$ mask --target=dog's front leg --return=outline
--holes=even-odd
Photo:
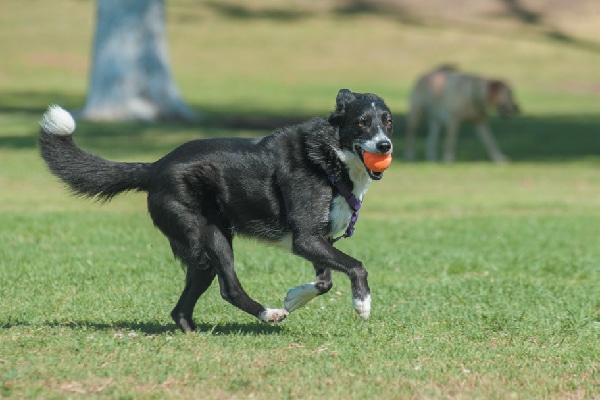
[[[353,298],[353,303],[356,313],[365,320],[369,318],[371,306],[370,290],[367,279],[368,273],[361,262],[349,256],[332,246],[325,238],[318,236],[295,238],[294,243],[294,252],[317,265],[323,266],[325,275],[327,269],[337,270],[346,274],[350,278]],[[315,294],[311,299],[317,295]]]
[[[432,118],[429,121],[429,127],[427,139],[426,150],[426,158],[428,162],[433,162],[437,161],[437,155],[438,139],[440,135],[441,127],[439,122]]]
[[[315,265],[316,277],[316,281],[304,284],[289,290],[284,301],[285,308],[289,313],[303,306],[316,297],[326,293],[331,289],[332,285],[331,270],[328,268],[320,268]]]
[[[451,163],[455,161],[455,152],[458,132],[459,126],[458,122],[454,121],[450,121],[447,125],[447,129],[444,147],[443,161],[446,163]]]
[[[490,157],[494,162],[501,163],[507,162],[509,159],[501,151],[493,136],[489,127],[485,121],[480,121],[476,126],[476,130],[477,134],[484,145]]]
[[[421,108],[418,106],[413,104],[408,115],[407,120],[407,127],[405,139],[405,161],[415,161],[416,157],[416,138],[419,121],[420,121],[422,112]]]

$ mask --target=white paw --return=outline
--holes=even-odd
[[[284,301],[284,306],[287,311],[291,312],[303,306],[316,297],[318,293],[318,290],[315,283],[311,282],[294,288],[289,290]]]
[[[369,319],[371,307],[371,298],[369,294],[365,299],[360,299],[354,298],[353,300],[353,304],[356,312],[359,316],[365,320]]]
[[[265,311],[261,312],[258,317],[261,321],[269,323],[279,323],[283,321],[289,314],[288,310],[282,309],[274,309],[266,308]]]

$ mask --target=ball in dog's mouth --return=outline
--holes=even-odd
[[[382,154],[366,152],[366,150],[363,155],[363,161],[366,166],[372,171],[376,173],[380,173],[386,170],[390,166],[392,159],[392,154],[390,153]]]
[[[388,168],[391,163],[392,159],[392,154],[388,153],[384,154],[368,152],[358,146],[355,147],[357,153],[362,161],[370,177],[374,180],[380,180],[383,176],[383,172]]]

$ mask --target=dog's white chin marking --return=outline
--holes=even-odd
[[[362,200],[363,197],[372,181],[367,172],[363,162],[353,151],[343,150],[342,152],[338,151],[337,154],[341,161],[345,164],[348,169],[349,176],[353,183],[354,184],[353,193],[358,199]]]
[[[266,308],[265,311],[261,312],[258,317],[261,321],[269,323],[279,323],[283,321],[289,314],[288,310],[282,309],[274,309]]]
[[[289,290],[284,300],[284,304],[285,308],[289,313],[303,306],[313,299],[318,295],[318,290],[314,281],[294,288]]]
[[[51,105],[43,116],[40,125],[44,131],[55,135],[64,136],[71,135],[75,129],[75,121],[69,112],[57,105]]]
[[[371,298],[369,294],[365,299],[360,299],[354,298],[353,300],[353,304],[356,312],[359,316],[365,320],[369,319],[371,307]]]

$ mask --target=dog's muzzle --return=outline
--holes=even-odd
[[[364,164],[364,152],[366,151],[371,153],[382,154],[387,154],[392,152],[393,147],[392,142],[388,139],[384,139],[373,143],[355,144],[354,149],[356,153]],[[383,172],[376,172],[372,171],[365,165],[366,170],[371,179],[376,180],[380,180],[383,176]]]
[[[510,105],[504,105],[498,106],[498,114],[499,114],[501,118],[509,118],[514,116],[520,114],[520,110],[518,105],[514,104]]]

